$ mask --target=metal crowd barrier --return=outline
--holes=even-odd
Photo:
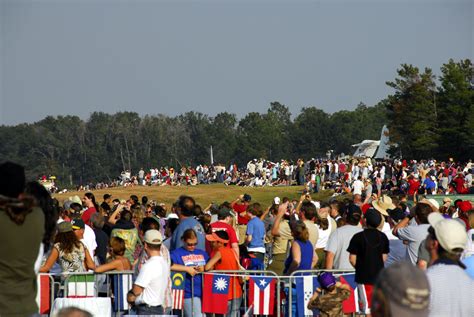
[[[125,312],[130,312],[129,305],[127,301],[127,292],[133,287],[133,277],[134,271],[112,271],[97,274],[93,272],[48,274],[39,274],[37,278],[40,287],[38,289],[40,314],[46,314],[50,313],[54,306],[55,299],[60,298],[94,298],[101,294],[106,295],[101,298],[113,298],[111,310],[116,315]],[[44,290],[48,286],[49,301],[41,300],[46,297]],[[48,277],[49,284],[45,284],[45,277]]]
[[[113,271],[96,274],[92,273],[44,274],[38,274],[38,283],[46,283],[46,277],[49,283],[49,301],[44,307],[52,310],[55,298],[79,298],[96,297],[101,293],[110,298],[113,296],[114,300],[112,304],[112,314],[117,316],[124,312],[130,313],[129,306],[127,300],[127,292],[133,287],[133,277],[134,271]],[[209,272],[197,273],[203,276],[206,274],[219,274],[234,277],[249,278],[255,276],[268,276],[276,279],[275,291],[276,293],[276,316],[281,316],[281,309],[286,305],[282,305],[281,300],[282,285],[288,286],[289,290],[287,300],[289,310],[287,316],[293,317],[292,305],[293,300],[292,287],[296,279],[308,276],[314,276],[322,272],[332,272],[336,277],[349,274],[354,274],[355,270],[301,270],[293,272],[290,276],[278,276],[275,272],[266,270],[214,270]],[[249,283],[244,283],[242,290],[242,297],[243,309],[248,313],[254,307],[249,307],[247,299]],[[194,277],[191,280],[191,307],[194,307]],[[42,311],[40,305],[40,314],[48,314],[46,310]],[[105,292],[100,290],[101,285],[105,285]],[[235,283],[232,291],[235,295]],[[182,316],[185,309],[181,309]],[[194,310],[192,314],[194,317]]]
[[[288,316],[291,317],[293,316],[292,305],[292,289],[294,281],[297,278],[303,278],[306,276],[312,276],[317,275],[322,272],[329,272],[333,273],[336,277],[347,274],[354,274],[356,270],[329,270],[322,269],[318,270],[298,270],[293,272],[289,277],[289,283],[288,288],[289,286],[288,307],[289,307]]]

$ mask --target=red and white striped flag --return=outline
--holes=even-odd
[[[271,277],[259,276],[251,276],[249,282],[249,305],[253,305],[253,313],[261,315],[269,315],[273,314],[274,309],[275,297],[275,291],[276,279]]]
[[[172,288],[172,297],[173,301],[172,308],[175,309],[179,310],[183,309],[184,301],[184,292],[185,286],[184,273],[178,272],[171,272]]]

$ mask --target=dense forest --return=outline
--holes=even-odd
[[[473,72],[471,61],[465,60],[457,62],[452,60],[441,66],[441,75],[436,79],[431,69],[420,70],[412,65],[403,64],[397,71],[397,78],[387,83],[394,92],[372,107],[361,103],[352,111],[340,111],[330,114],[314,106],[304,107],[298,114],[292,115],[288,107],[278,102],[272,102],[265,113],[252,112],[239,119],[235,114],[224,112],[213,117],[199,112],[190,112],[174,117],[162,115],[148,115],[141,117],[135,112],[121,112],[113,114],[95,112],[85,121],[76,116],[49,116],[38,122],[13,126],[0,126],[0,161],[11,160],[25,165],[29,177],[35,177],[41,174],[54,174],[62,184],[67,185],[115,178],[124,169],[135,171],[140,168],[210,163],[210,147],[213,146],[214,162],[227,164],[233,162],[242,164],[253,158],[265,158],[271,160],[319,157],[324,157],[327,150],[333,150],[334,154],[354,152],[351,145],[365,139],[379,139],[382,126],[386,123],[390,130],[390,139],[399,146],[393,148],[393,153],[408,158],[468,159],[474,157],[474,92],[472,84]]]

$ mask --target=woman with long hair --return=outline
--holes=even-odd
[[[91,226],[90,219],[91,215],[94,213],[99,211],[99,207],[97,203],[96,202],[94,194],[90,192],[86,192],[88,193],[85,193],[83,199],[82,199],[84,207],[88,208],[83,212],[83,213],[81,217],[85,224]]]
[[[110,256],[108,259],[107,263],[96,267],[95,272],[99,273],[116,270],[118,271],[131,270],[132,266],[129,260],[124,256],[126,248],[124,240],[118,237],[112,237],[109,242],[110,250]]]
[[[31,181],[26,184],[25,189],[25,193],[33,196],[44,213],[45,219],[44,229],[45,229],[42,242],[44,248],[44,252],[48,252],[51,245],[53,241],[58,218],[59,214],[59,208],[57,200],[53,199],[45,187],[36,181]]]
[[[309,232],[304,222],[298,221],[293,224],[291,229],[294,240],[292,241],[289,255],[285,263],[285,267],[284,274],[289,275],[293,272],[297,270],[308,270],[312,269],[315,265],[317,260],[313,246],[309,240]]]
[[[95,264],[87,249],[81,241],[79,241],[72,229],[72,224],[69,222],[63,222],[58,225],[58,232],[55,238],[55,242],[50,254],[44,265],[40,268],[40,272],[43,273],[49,272],[49,271],[57,260],[61,268],[62,272],[85,272],[90,269],[95,269]]]

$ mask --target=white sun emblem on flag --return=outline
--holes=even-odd
[[[217,278],[215,282],[215,288],[220,291],[224,290],[225,288],[226,290],[227,285],[227,281],[223,278],[219,277],[221,278]]]

